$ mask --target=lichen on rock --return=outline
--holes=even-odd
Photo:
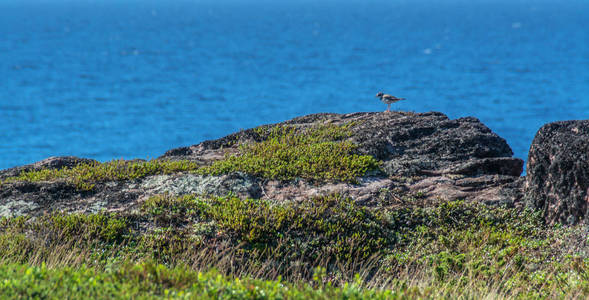
[[[242,173],[233,173],[231,174],[216,176],[212,176],[192,174],[170,175],[159,175],[146,178],[139,184],[139,188],[150,194],[159,194],[168,193],[176,195],[194,194],[201,195],[225,196],[231,194],[252,198],[259,198],[261,193],[259,185],[255,178]],[[134,185],[133,188],[138,188]]]

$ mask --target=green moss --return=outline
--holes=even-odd
[[[579,263],[586,254],[588,244],[578,241],[584,234],[580,228],[551,228],[544,225],[538,212],[500,207],[490,207],[480,204],[458,201],[445,203],[436,207],[398,210],[390,215],[398,226],[400,239],[393,252],[384,259],[383,266],[393,273],[421,274],[421,277],[432,278],[440,282],[444,282],[458,290],[468,288],[485,291],[489,283],[493,283],[493,287],[505,293],[513,293],[519,295],[533,295],[528,293],[542,290],[545,296],[554,292],[556,285],[579,292],[586,284],[552,281],[540,281],[536,284],[532,279],[537,272],[550,274],[550,278],[570,277],[587,278],[589,264]],[[572,261],[576,261],[580,267],[573,271],[570,267]],[[568,259],[564,253],[576,253],[573,259]]]
[[[425,228],[436,229],[445,228],[449,230],[466,229],[472,227],[481,228],[495,227],[499,229],[507,229],[516,230],[521,234],[532,234],[536,233],[544,227],[544,225],[541,217],[541,213],[528,209],[521,210],[512,208],[488,206],[480,203],[468,203],[464,201],[448,201],[432,207],[405,207],[393,210],[389,214],[392,221],[400,228],[406,228],[411,230],[417,227],[425,226]]]
[[[19,263],[25,263],[29,262],[31,257],[36,250],[39,250],[34,243],[24,233],[6,232],[1,234],[0,235],[0,258],[4,261],[14,262]]]
[[[343,140],[351,134],[347,126],[324,125],[306,129],[301,129],[291,126],[278,126],[258,129],[258,135],[265,137],[262,142],[241,145],[239,155],[229,156],[200,170],[201,173],[217,175],[231,172],[240,171],[264,178],[286,180],[291,180],[297,178],[322,181],[334,181],[355,182],[358,176],[363,176],[367,171],[378,169],[378,163],[372,156],[355,154],[356,144]]]
[[[44,169],[36,171],[29,171],[21,173],[19,176],[7,178],[5,182],[20,181],[27,181],[31,182],[46,181],[58,179],[62,179],[72,183],[82,190],[92,190],[96,182],[117,181],[132,180],[152,175],[163,174],[168,174],[178,172],[195,170],[199,167],[196,163],[188,161],[160,161],[156,160],[135,162],[119,160],[115,160],[105,163],[95,163],[81,164],[72,168],[52,169]]]

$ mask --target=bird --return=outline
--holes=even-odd
[[[405,98],[398,98],[394,96],[380,92],[376,94],[376,97],[381,99],[382,102],[388,105],[387,108],[386,112],[390,112],[390,104],[403,100],[405,100]]]

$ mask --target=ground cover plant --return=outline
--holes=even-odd
[[[483,296],[537,298],[583,298],[589,296],[589,269],[587,228],[581,225],[574,227],[555,227],[544,225],[537,213],[523,209],[495,207],[457,201],[424,207],[420,206],[397,209],[359,207],[341,195],[318,197],[307,202],[278,204],[258,199],[241,200],[235,197],[208,198],[204,197],[159,195],[147,200],[138,211],[130,214],[56,214],[39,217],[2,218],[0,222],[0,261],[14,270],[9,281],[17,287],[24,278],[29,267],[41,267],[32,271],[58,275],[39,277],[38,285],[52,284],[50,276],[108,276],[132,268],[155,268],[164,273],[192,274],[190,283],[180,284],[163,280],[152,288],[134,291],[127,277],[116,277],[116,284],[135,292],[162,296],[203,295],[204,291],[193,287],[195,277],[215,274],[212,295],[220,291],[231,291],[231,284],[248,282],[238,298],[265,298],[258,293],[270,285],[288,288],[280,293],[265,291],[267,298],[278,297],[345,298],[353,282],[356,297],[394,298],[399,297],[453,297],[478,298]],[[227,290],[217,289],[226,284]]]
[[[135,211],[86,214],[49,213],[38,217],[25,216],[0,219],[0,298],[167,298],[294,299],[513,298],[589,298],[589,229],[583,225],[567,227],[545,225],[539,213],[523,208],[492,206],[461,201],[426,203],[417,199],[404,199],[404,207],[362,206],[343,195],[335,194],[313,197],[297,203],[258,199],[244,199],[231,195],[224,197],[161,194],[145,199]],[[24,172],[6,181],[32,181],[65,180],[85,191],[102,182],[133,180],[152,175],[185,172],[216,175],[234,172],[245,172],[263,179],[353,182],[368,172],[378,170],[379,164],[374,158],[356,153],[356,146],[347,140],[352,124],[342,126],[325,125],[308,128],[292,126],[267,126],[254,130],[254,142],[238,144],[238,153],[204,166],[188,161],[118,161],[79,165],[73,168]]]
[[[260,142],[241,144],[240,149],[240,154],[228,157],[200,170],[200,172],[216,175],[239,171],[265,178],[287,180],[298,178],[321,181],[333,181],[356,182],[357,177],[363,176],[367,171],[378,169],[378,163],[372,156],[353,153],[357,147],[354,143],[344,140],[351,135],[349,128],[355,124],[351,123],[343,126],[331,125],[323,125],[305,129],[289,126],[260,127],[256,133],[264,139]]]
[[[292,126],[280,126],[262,127],[255,130],[261,142],[239,144],[239,154],[228,156],[208,166],[202,166],[189,160],[169,161],[164,160],[134,161],[115,160],[103,163],[85,163],[69,168],[25,171],[14,177],[6,178],[3,182],[27,181],[34,182],[56,180],[65,180],[74,184],[81,190],[92,190],[96,183],[111,181],[122,181],[139,179],[147,176],[185,172],[214,175],[226,174],[239,171],[267,179],[291,180],[297,178],[318,181],[331,181],[354,182],[369,171],[378,169],[379,162],[370,155],[360,155],[355,153],[356,145],[344,139],[350,135],[349,127],[355,125],[351,123],[343,126],[331,125],[324,125],[306,129],[298,129]]]
[[[76,268],[63,267],[57,268],[48,268],[44,265],[31,267],[26,265],[12,264],[0,266],[0,298],[45,299],[156,299],[387,299],[398,295],[390,291],[379,291],[361,288],[358,282],[336,287],[329,285],[315,286],[311,284],[296,285],[278,280],[259,280],[247,278],[234,278],[222,275],[215,271],[198,272],[182,267],[171,268],[153,263],[142,263],[133,265],[127,264],[101,270],[86,267]],[[415,293],[401,292],[399,295],[410,296]]]
[[[95,183],[109,181],[117,181],[132,180],[152,175],[167,174],[195,170],[199,168],[198,164],[190,161],[164,161],[160,160],[140,161],[134,161],[114,160],[106,163],[86,163],[80,164],[71,168],[53,169],[44,169],[33,171],[25,171],[15,177],[11,177],[4,180],[4,182],[25,181],[34,182],[56,180],[58,179],[65,180],[74,184],[81,190],[90,190],[94,188]]]

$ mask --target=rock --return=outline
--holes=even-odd
[[[167,193],[175,195],[191,194],[213,196],[225,196],[232,194],[242,198],[261,198],[261,188],[255,178],[244,174],[237,173],[218,176],[205,176],[179,173],[181,174],[151,176],[134,181],[97,183],[92,191],[80,191],[74,185],[64,181],[44,182],[10,182],[0,185],[0,216],[41,215],[51,211],[59,211],[89,213],[94,213],[102,210],[111,211],[131,211],[137,209],[142,201],[154,195]]]
[[[412,192],[426,198],[437,198],[445,201],[464,200],[484,203],[488,205],[500,205],[512,207],[518,204],[522,198],[522,180],[518,177],[502,175],[483,175],[483,176],[456,178],[445,176],[440,176],[428,177],[409,186]]]
[[[542,211],[546,222],[553,223],[575,224],[583,220],[588,223],[589,217],[589,120],[581,121],[563,121],[546,124],[537,132],[530,149],[527,165],[527,174],[525,184],[525,202]]]
[[[506,160],[522,161],[511,158],[513,152],[503,138],[496,135],[476,118],[463,118],[452,120],[440,113],[426,113],[422,114],[402,113],[395,114],[375,114],[362,116],[359,121],[359,126],[354,128],[353,140],[359,144],[361,153],[370,154],[384,161],[394,160],[395,163],[413,167],[415,172],[419,173],[439,171],[454,165],[458,162],[462,163],[471,160],[502,157]],[[480,170],[485,174],[496,174],[495,170],[481,166]],[[388,175],[415,175],[413,174],[403,174],[406,169],[396,169],[396,173]],[[511,171],[520,175],[523,161],[520,166]]]
[[[344,125],[353,122],[350,140],[358,145],[358,153],[372,155],[383,162],[383,170],[389,177],[414,178],[411,180],[363,179],[359,185],[341,184],[324,184],[320,188],[303,182],[267,182],[262,185],[264,192],[263,197],[280,201],[304,199],[312,195],[336,192],[347,194],[361,202],[372,203],[379,190],[393,190],[417,193],[433,200],[450,200],[463,199],[488,203],[513,205],[521,199],[521,183],[519,179],[523,169],[523,160],[510,157],[514,154],[506,141],[494,133],[477,119],[471,117],[452,120],[443,114],[435,112],[423,113],[391,112],[386,113],[316,114],[299,117],[279,124],[304,128],[324,124]],[[237,144],[260,141],[264,139],[255,128],[238,132],[219,139],[168,151],[159,159],[188,159],[207,164],[228,154],[237,153]],[[471,180],[467,187],[463,185],[467,180]]]
[[[140,188],[149,194],[159,194],[168,193],[176,195],[191,194],[218,196],[225,196],[231,193],[243,198],[260,198],[261,194],[261,189],[255,177],[240,173],[234,173],[230,174],[217,176],[206,176],[191,174],[151,176],[141,182]]]
[[[74,185],[61,181],[55,181],[53,182],[13,182],[0,185],[0,216],[17,216],[25,214],[36,215],[40,215],[55,210],[62,210],[62,207],[72,207],[76,204],[70,199],[78,199],[85,198],[89,194],[78,191]]]
[[[55,210],[72,212],[123,211],[132,211],[138,208],[142,201],[155,194],[168,193],[176,195],[189,194],[224,196],[230,193],[242,198],[262,198],[273,202],[302,201],[314,196],[336,193],[346,195],[361,205],[383,207],[397,207],[418,202],[424,205],[445,201],[462,199],[482,202],[492,205],[517,205],[521,197],[521,185],[522,159],[511,158],[512,152],[506,141],[494,133],[476,118],[463,118],[452,120],[440,113],[434,112],[425,113],[392,112],[388,113],[317,114],[299,117],[279,124],[302,129],[323,124],[349,125],[350,133],[349,140],[357,145],[356,153],[372,155],[382,162],[382,172],[371,173],[359,179],[357,184],[308,182],[300,179],[289,181],[268,180],[240,173],[236,173],[219,176],[205,176],[187,173],[161,175],[127,181],[100,182],[89,192],[80,191],[67,181],[41,182],[6,182],[0,185],[0,215],[38,215]],[[208,165],[226,156],[238,153],[240,143],[257,142],[265,140],[264,131],[253,128],[238,132],[216,140],[206,141],[196,145],[168,150],[159,160],[191,160],[203,165]],[[95,161],[72,157],[58,157],[47,159],[31,165],[0,171],[0,179],[16,175],[25,170],[38,170],[42,168],[62,168]]]
[[[332,124],[341,125],[352,122],[356,123],[351,128],[352,134],[350,140],[359,145],[358,153],[371,155],[385,162],[384,171],[390,176],[410,176],[449,173],[447,174],[492,175],[497,174],[519,176],[523,169],[523,160],[510,157],[514,154],[506,141],[494,133],[477,119],[471,117],[452,120],[443,114],[437,112],[421,113],[399,112],[390,113],[314,114],[296,118],[276,125],[291,125],[299,127],[310,127],[319,124]],[[238,132],[216,140],[204,142],[196,145],[169,150],[159,159],[187,159],[204,162],[221,158],[226,154],[236,153],[238,143],[264,140],[255,128]]]
[[[298,180],[290,182],[283,182],[276,180],[266,181],[262,187],[262,198],[271,201],[279,203],[284,203],[290,201],[304,201],[312,197],[337,193],[351,198],[360,204],[370,206],[387,206],[385,204],[389,204],[394,200],[391,194],[384,195],[385,191],[390,191],[401,186],[395,184],[393,180],[386,178],[367,177],[359,179],[359,184],[339,183],[327,183],[320,185],[314,185],[302,180]]]
[[[459,163],[437,172],[443,174],[458,174],[470,176],[478,176],[486,174],[492,174],[514,176],[518,176],[522,173],[523,161],[521,160],[508,157],[493,157],[495,158],[472,159],[464,163]]]

